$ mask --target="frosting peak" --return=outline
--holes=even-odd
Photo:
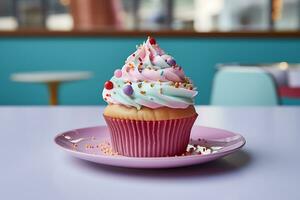
[[[151,44],[150,41],[152,40],[156,41],[152,38],[148,37],[148,40],[138,47],[136,51],[128,57],[122,69],[123,78],[128,81],[136,81],[140,80],[153,81],[160,81],[165,82],[169,81],[178,82],[182,82],[185,77],[183,70],[177,65],[175,59],[171,56],[165,53],[159,46],[156,42]]]
[[[105,87],[103,91],[103,99],[109,103],[116,104],[123,104],[127,106],[133,106],[139,109],[143,106],[154,108],[162,107],[164,106],[174,108],[185,108],[194,103],[194,96],[198,95],[191,81],[185,75],[181,67],[177,65],[174,58],[163,51],[156,42],[154,38],[148,37],[147,41],[137,47],[137,50],[127,58],[124,65],[121,70],[116,70],[110,81],[106,82]],[[113,85],[113,88],[109,87],[106,87],[106,85]]]

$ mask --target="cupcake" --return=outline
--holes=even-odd
[[[128,57],[122,69],[117,69],[110,80],[105,82],[102,95],[108,105],[105,109],[103,114],[110,132],[112,147],[114,151],[121,155],[133,157],[158,157],[180,155],[185,152],[187,146],[189,141],[191,129],[197,116],[194,106],[194,97],[198,94],[192,82],[185,74],[182,68],[178,65],[173,57],[165,53],[159,46],[154,38],[148,37],[147,41],[140,45],[135,52]]]

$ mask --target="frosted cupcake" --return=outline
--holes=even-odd
[[[191,129],[197,116],[194,106],[194,98],[197,94],[196,89],[190,79],[186,77],[183,70],[176,62],[174,58],[163,51],[156,42],[154,38],[148,37],[147,41],[140,45],[135,52],[128,57],[122,69],[117,69],[111,79],[105,83],[102,96],[109,105],[105,109],[103,114],[109,128],[111,134],[112,148],[120,155],[135,157],[156,157],[180,155],[185,151],[189,141]]]

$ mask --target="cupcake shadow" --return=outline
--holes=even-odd
[[[220,159],[203,164],[196,165],[185,167],[172,168],[160,169],[138,169],[117,167],[98,164],[91,162],[82,160],[75,158],[71,158],[70,161],[74,164],[81,168],[92,171],[92,172],[100,175],[104,173],[106,175],[130,177],[140,178],[161,179],[168,179],[193,178],[206,177],[232,173],[245,168],[251,163],[252,159],[250,153],[244,150],[240,150],[232,154]]]

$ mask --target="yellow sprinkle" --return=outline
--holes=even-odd
[[[162,94],[162,88],[160,88],[160,94]]]

